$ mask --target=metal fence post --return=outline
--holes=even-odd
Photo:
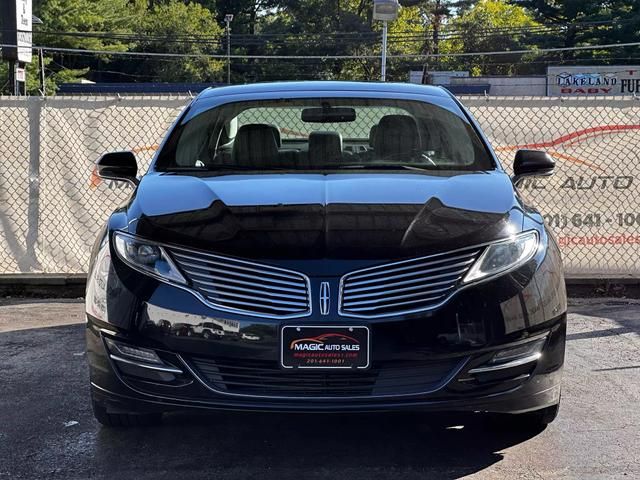
[[[26,254],[31,257],[34,261],[33,265],[39,266],[36,255],[36,248],[38,244],[40,211],[39,203],[40,197],[40,163],[41,141],[41,116],[43,100],[37,97],[29,97],[28,102],[29,136],[29,186],[28,209],[28,225],[26,241]]]

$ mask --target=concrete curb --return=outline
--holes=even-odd
[[[70,298],[80,297],[84,296],[86,281],[86,275],[82,274],[38,274],[28,273],[30,274],[0,275],[0,296],[35,297],[47,298],[51,297]]]

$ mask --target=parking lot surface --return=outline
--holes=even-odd
[[[335,415],[216,413],[209,415],[171,414],[160,427],[132,429],[102,429],[91,414],[83,334],[83,305],[81,301],[19,300],[0,298],[0,479],[86,479],[90,478],[155,479],[205,478],[226,479],[403,479],[503,478],[516,479],[578,478],[583,479],[640,478],[640,302],[631,300],[575,300],[571,302],[562,407],[558,419],[544,431],[529,433],[512,431],[494,419],[476,416],[447,418],[415,414]]]

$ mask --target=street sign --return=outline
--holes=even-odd
[[[2,47],[2,57],[6,60],[12,60],[27,63],[32,62],[32,0],[0,0],[0,11],[2,11],[2,44],[12,46],[6,47]]]

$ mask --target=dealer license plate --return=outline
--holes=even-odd
[[[281,334],[281,367],[286,368],[301,368],[346,369],[365,369],[369,367],[370,337],[369,327],[363,326],[305,326],[287,325],[282,327]]]

